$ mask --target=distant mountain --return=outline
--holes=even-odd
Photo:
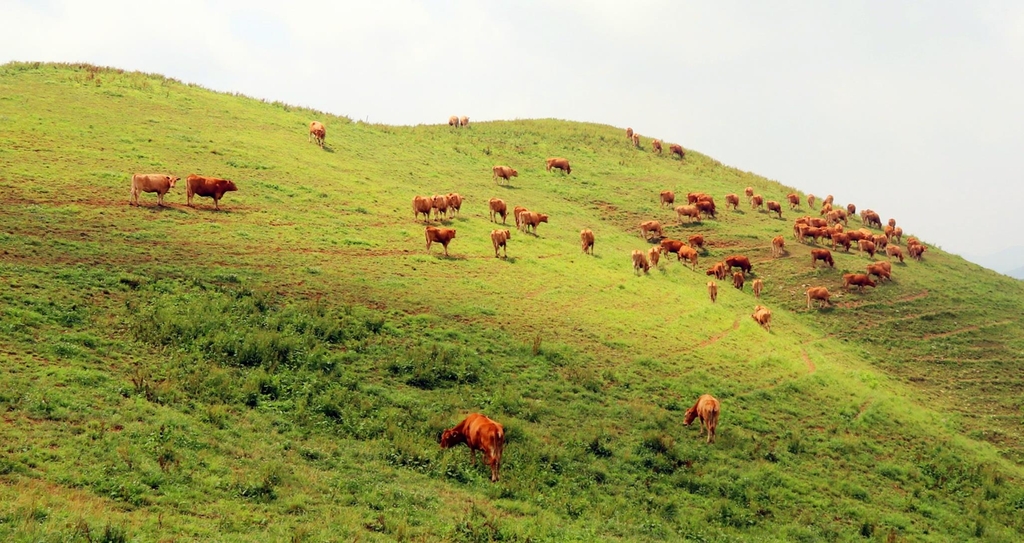
[[[1024,266],[1022,266],[1007,272],[1005,274],[1018,279],[1024,279]]]
[[[1013,246],[988,255],[980,256],[968,255],[964,257],[969,260],[983,266],[1002,273],[1018,278],[1024,278],[1024,246]]]

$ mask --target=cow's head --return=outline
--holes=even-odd
[[[220,185],[224,192],[237,191],[238,189],[234,182],[230,180],[224,179]]]
[[[697,413],[696,406],[690,408],[685,412],[683,424],[688,426],[697,418]]]
[[[518,176],[518,174],[517,170],[513,169],[512,168],[511,175],[511,176],[516,177]]]
[[[168,184],[169,188],[173,188],[174,187],[176,182],[180,179],[179,177],[171,176],[167,176]]]
[[[454,428],[443,431],[440,438],[440,448],[446,449],[465,441],[465,439],[461,432]]]

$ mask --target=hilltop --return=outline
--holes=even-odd
[[[862,292],[841,293],[842,273],[864,270],[866,254],[835,252],[836,267],[811,269],[808,246],[792,240],[792,220],[812,210],[785,211],[781,220],[748,207],[726,212],[723,195],[751,186],[772,201],[796,190],[689,150],[683,162],[629,145],[621,128],[549,119],[473,123],[463,130],[439,125],[402,127],[369,124],[282,104],[214,92],[159,76],[79,65],[20,63],[0,67],[0,347],[7,361],[0,365],[0,537],[12,540],[392,540],[515,541],[674,540],[1019,540],[1024,530],[1021,350],[1024,286],[929,245],[923,261],[893,265],[893,282]],[[466,449],[439,450],[437,435],[474,410],[505,423],[508,440],[499,484],[491,484],[486,467],[470,465]],[[225,176],[239,185],[214,212],[208,199],[186,208],[183,182],[168,194],[163,210],[146,193],[141,209],[127,206],[131,172]],[[697,272],[667,258],[648,275],[634,275],[628,254],[647,246],[636,225],[659,218],[672,238],[702,232],[710,243]],[[775,312],[771,334],[750,319],[756,299],[721,282],[718,304],[708,303],[703,269],[733,253],[749,255],[766,289],[761,301]],[[412,218],[412,196],[454,192],[465,196],[448,259],[424,248],[423,221]],[[552,216],[533,236],[513,231],[507,260],[493,258],[487,200],[495,196]],[[719,202],[719,219],[679,224],[657,196],[665,190],[708,192]],[[683,411],[705,391],[723,401],[717,444],[708,445],[681,422]],[[839,293],[832,308],[807,310],[803,291],[815,284]],[[306,142],[311,119],[328,126],[325,150]],[[544,171],[546,156],[569,157],[572,175]],[[509,187],[491,181],[495,163],[519,170]],[[578,233],[584,227],[596,232],[595,256],[581,254]],[[772,259],[769,241],[785,234],[788,254]],[[884,200],[854,204],[888,216]]]

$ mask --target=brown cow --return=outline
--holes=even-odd
[[[800,198],[798,194],[794,193],[791,193],[787,195],[791,210],[795,210],[799,206],[800,202]]]
[[[886,248],[886,254],[890,259],[894,256],[898,258],[901,263],[905,262],[904,261],[904,256],[901,248],[895,245],[888,245]]]
[[[867,226],[876,225],[880,230],[882,227],[880,216],[872,210],[868,209],[861,212],[862,222]]]
[[[661,154],[663,150],[661,141],[657,139],[656,139],[652,141],[652,150],[658,154]]]
[[[866,239],[861,239],[863,240],[858,241],[859,248],[861,252],[867,252],[872,259],[876,251],[875,243]]]
[[[888,226],[895,228],[897,223],[896,224],[896,220],[894,218],[890,218],[888,221]]]
[[[524,231],[529,232],[532,226],[533,233],[536,237],[537,229],[540,223],[548,223],[549,215],[531,211],[526,211],[521,213],[520,221],[521,221]]]
[[[653,220],[641,222],[639,226],[640,228],[641,237],[648,239],[648,234],[653,231],[659,239],[663,237],[662,228],[659,221]]]
[[[819,215],[821,216],[825,216],[826,215],[832,211],[832,206],[830,203],[824,202],[821,207],[819,211]]]
[[[746,256],[738,255],[733,255],[726,258],[724,261],[729,268],[738,267],[745,273],[749,273],[752,269],[752,265]]]
[[[738,289],[742,291],[745,279],[743,271],[738,271],[733,273],[733,286]]]
[[[691,263],[691,265],[694,272],[698,263],[698,254],[696,250],[691,247],[683,245],[677,251],[677,257],[678,261],[687,260]]]
[[[890,239],[894,236],[895,228],[887,225],[883,228],[883,233],[887,239],[888,240],[892,240]]]
[[[763,198],[760,194],[755,194],[751,199],[751,209],[763,208]]]
[[[669,238],[665,238],[660,241],[660,246],[664,252],[670,253],[674,253],[678,252],[679,248],[685,245],[682,241],[677,240]]]
[[[754,188],[749,186],[744,189],[744,192],[749,202],[754,195]]]
[[[568,160],[564,158],[558,157],[553,157],[546,159],[546,167],[549,172],[553,168],[561,170],[566,174],[571,174],[571,168]]]
[[[528,211],[527,208],[520,206],[516,206],[513,211],[513,215],[516,223],[517,229],[522,230],[521,218],[521,214],[526,211]]]
[[[813,194],[808,194],[807,199],[808,207],[812,209],[816,198]]]
[[[808,225],[814,227],[823,228],[828,226],[827,220],[817,217],[808,217]]]
[[[728,268],[725,263],[719,262],[707,270],[706,275],[714,275],[717,279],[722,280],[726,277],[728,272]]]
[[[752,287],[755,298],[759,299],[761,293],[763,288],[763,282],[759,277],[752,282]]]
[[[425,232],[426,248],[429,252],[431,244],[435,242],[441,243],[444,248],[445,256],[448,256],[447,246],[456,235],[456,230],[447,228],[427,226]]]
[[[702,199],[696,202],[696,206],[699,212],[704,213],[705,217],[716,218],[716,207],[714,201]]]
[[[631,127],[627,127],[626,132],[625,130],[627,139],[628,140],[632,141],[632,140],[634,133],[633,129]]]
[[[846,253],[848,253],[852,242],[850,236],[846,233],[836,233],[832,235],[833,246],[833,250],[835,250],[838,244],[839,245],[843,246]]]
[[[770,333],[771,323],[771,316],[772,314],[770,310],[764,306],[760,305],[756,305],[751,317],[767,331]]]
[[[895,237],[897,241],[898,244],[899,242],[900,244],[903,233],[903,229],[899,226],[895,227],[893,233],[893,237]]]
[[[783,236],[779,235],[772,239],[772,257],[780,257],[784,252],[785,245],[785,241]]]
[[[816,262],[820,260],[828,264],[829,266],[834,268],[834,261],[830,251],[827,249],[811,249],[812,263],[812,267],[816,267]]]
[[[717,299],[718,289],[716,282],[713,280],[707,282],[708,293],[712,303],[715,303]]]
[[[492,169],[493,174],[492,179],[500,183],[499,179],[505,179],[506,184],[510,182],[510,178],[519,176],[517,170],[507,166],[495,165]]]
[[[676,144],[670,144],[670,150],[671,154],[680,156],[679,157],[682,161],[685,157],[685,153],[683,149],[680,145]]]
[[[593,255],[593,250],[595,241],[593,232],[589,229],[583,229],[580,233],[581,245],[584,253]]]
[[[871,237],[871,235],[860,231],[861,230],[852,230],[844,233],[848,237],[850,241],[859,241],[867,239]]]
[[[492,222],[496,222],[496,216],[499,215],[502,219],[502,223],[505,224],[507,213],[507,207],[505,202],[501,199],[494,197],[489,200],[490,218]]]
[[[650,262],[650,267],[657,269],[660,260],[661,248],[660,246],[653,246],[648,249],[647,255]]]
[[[639,134],[635,133],[634,132],[631,139],[634,146],[638,148],[640,147],[640,139]]]
[[[466,444],[471,452],[471,462],[476,465],[476,451],[480,450],[491,470],[491,481],[496,483],[499,479],[499,470],[505,442],[505,438],[502,425],[481,414],[474,413],[469,415],[461,422],[453,428],[444,431],[441,436],[440,445],[443,450],[462,443]]]
[[[873,236],[871,240],[876,245],[876,250],[880,251],[886,248],[888,244],[888,238],[884,235],[879,234]]]
[[[887,261],[881,261],[868,264],[866,268],[868,275],[874,275],[878,277],[880,282],[885,279],[891,280],[891,267]]]
[[[644,273],[648,273],[649,268],[649,264],[647,259],[643,251],[639,250],[634,250],[632,253],[633,266],[636,274],[639,275],[640,270],[642,269]]]
[[[506,229],[507,230],[492,230],[491,237],[495,252],[495,258],[498,258],[499,248],[503,249],[505,258],[507,259],[507,243],[511,236],[510,231]]]
[[[827,204],[830,206],[833,204],[834,200],[833,195],[829,194],[823,201],[823,204]]]
[[[139,206],[139,198],[140,192],[157,193],[158,197],[157,202],[158,206],[163,206],[163,199],[165,194],[173,187],[180,178],[165,174],[134,174],[131,179],[131,188],[129,205]]]
[[[457,214],[461,214],[461,206],[464,200],[462,196],[457,193],[450,193],[446,195],[448,200],[449,206],[448,210],[449,214],[449,219],[453,217]]]
[[[433,208],[432,199],[430,196],[415,196],[413,202],[414,218],[418,219],[419,214],[424,214],[424,222],[429,221],[431,212]]]
[[[705,193],[701,192],[689,192],[687,195],[687,202],[690,204],[694,204],[705,197],[711,197]]]
[[[679,222],[682,222],[682,218],[685,216],[690,218],[691,222],[695,219],[699,221],[701,220],[700,211],[695,205],[682,205],[675,208]]]
[[[434,220],[442,220],[443,218],[447,218],[447,214],[449,205],[449,201],[447,195],[434,195],[432,198],[432,204],[434,216]]]
[[[703,249],[705,242],[703,235],[699,234],[695,234],[688,237],[688,242],[691,247]]]
[[[847,290],[850,285],[858,286],[860,291],[862,291],[864,286],[876,287],[876,283],[866,274],[843,274],[844,283],[843,288]]]
[[[660,201],[662,206],[666,205],[670,205],[674,204],[675,196],[673,191],[665,190],[666,191],[661,191],[660,196]]]
[[[925,251],[926,247],[920,243],[910,244],[909,241],[907,247],[909,256],[914,259],[920,261],[922,260],[922,256]]]
[[[462,127],[467,127],[469,124],[469,117],[467,116],[464,116],[460,117],[460,123]]]
[[[826,287],[811,287],[806,291],[807,299],[807,308],[810,309],[812,300],[819,300],[819,307],[822,307],[827,304],[830,305],[830,297],[831,295]]]
[[[778,218],[782,220],[782,208],[780,203],[775,201],[768,201],[766,202],[768,213],[775,212],[778,214]]]
[[[187,201],[187,206],[192,206],[192,200],[195,195],[203,197],[212,197],[215,203],[215,208],[219,211],[219,200],[223,197],[226,192],[237,191],[238,189],[234,182],[230,180],[212,177],[206,177],[193,174],[186,179]]]
[[[856,213],[856,206],[851,203],[847,205],[847,211],[848,215],[855,215]]]
[[[308,142],[315,142],[320,148],[324,147],[326,132],[325,127],[321,122],[313,121],[309,125],[309,133]]]
[[[451,117],[450,115],[448,122],[449,126],[453,126],[457,128],[460,126],[460,121],[458,117],[459,116],[452,115]]]
[[[728,194],[725,196],[726,208],[727,210],[731,205],[734,210],[738,210],[739,199],[737,194]]]
[[[715,437],[720,411],[720,402],[708,393],[700,396],[695,404],[685,412],[684,419],[684,425],[689,426],[695,419],[699,417],[701,424],[701,431],[699,436],[703,434],[706,428],[707,434],[707,443],[714,443]]]

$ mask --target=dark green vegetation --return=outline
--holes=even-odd
[[[782,221],[748,209],[724,211],[724,195],[752,185],[768,199],[781,200],[790,189],[690,151],[685,162],[631,148],[620,128],[550,120],[407,127],[371,125],[279,104],[211,92],[155,76],[78,66],[11,64],[0,73],[0,540],[26,541],[216,540],[221,541],[568,541],[625,540],[903,541],[1018,540],[1024,535],[1021,284],[930,247],[924,261],[893,265],[893,283],[842,295],[841,273],[863,270],[867,255],[836,253],[836,268],[811,270],[808,248],[791,239],[792,211]],[[132,172],[196,173],[231,178],[239,185],[215,213],[208,198],[187,209],[183,183],[171,191],[164,210],[146,193],[141,209],[127,206]],[[505,423],[508,441],[500,482],[492,485],[485,465],[470,466],[467,449],[439,450],[437,435],[474,410]],[[697,274],[667,258],[646,277],[632,274],[629,252],[646,246],[635,225],[660,218],[673,238],[700,231],[711,241]],[[750,255],[774,317],[771,335],[750,320],[755,298],[720,281],[719,303],[708,303],[703,269],[732,252]],[[411,197],[455,191],[466,197],[448,259],[424,249],[423,224],[412,219]],[[486,202],[492,195],[552,216],[536,237],[513,231],[508,260],[493,258]],[[719,203],[720,219],[680,225],[657,201],[662,189],[711,192]],[[704,391],[723,401],[717,443],[709,447],[681,422],[683,411]],[[803,292],[807,285],[825,285],[839,295],[833,308],[807,311]],[[328,125],[326,150],[307,143],[306,126],[314,118]],[[586,226],[597,235],[596,256],[581,255],[577,232]],[[494,163],[519,169],[509,188],[490,181]],[[544,172],[545,156],[570,158],[573,175]],[[771,260],[768,241],[781,232],[787,236],[788,255]],[[887,214],[882,196],[877,202],[855,202]]]

